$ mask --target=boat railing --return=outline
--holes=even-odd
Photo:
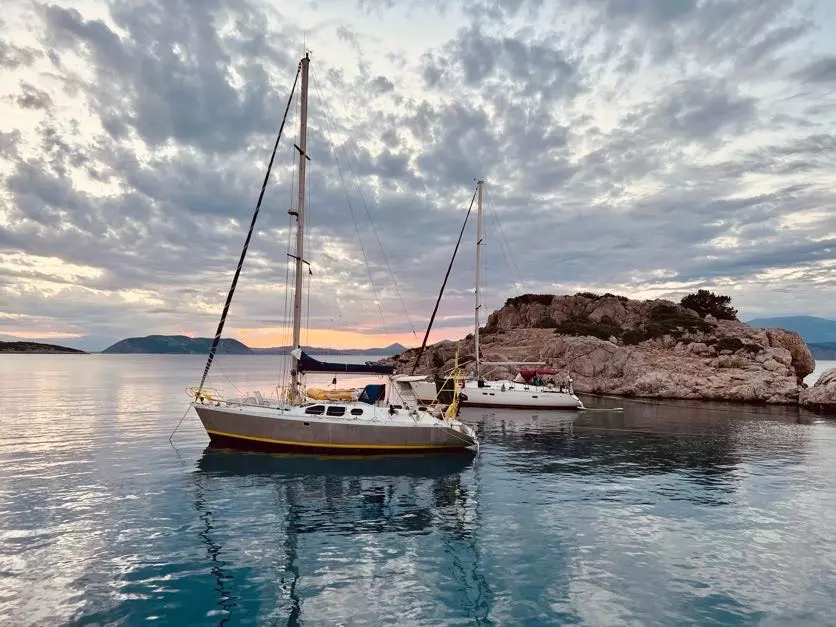
[[[185,392],[188,397],[197,402],[210,402],[223,401],[224,397],[222,391],[214,388],[210,388],[194,386],[185,387]]]
[[[221,390],[214,388],[200,388],[195,386],[186,388],[186,395],[196,403],[242,407],[268,407],[281,409],[282,407],[278,401],[272,401],[263,397],[259,391],[237,398],[226,398]]]

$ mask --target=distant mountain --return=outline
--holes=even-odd
[[[18,341],[10,342],[0,341],[0,353],[52,353],[75,354],[86,354],[85,351],[58,345],[27,341]]]
[[[305,346],[301,347],[307,354],[327,355],[360,355],[389,356],[398,354],[406,350],[406,347],[398,343],[394,343],[390,345],[382,348],[356,349],[341,349]],[[279,346],[281,347],[259,348],[251,348],[252,352],[256,354],[267,354],[271,355],[280,354],[286,354],[290,352],[291,346]]]
[[[117,353],[123,354],[134,353],[157,354],[205,354],[209,352],[212,342],[212,338],[192,338],[181,335],[174,336],[153,335],[139,338],[127,338],[116,343],[101,352],[110,354]],[[339,349],[303,346],[303,350],[309,354],[328,355],[365,355],[384,356],[395,355],[407,349],[400,344],[396,343],[383,348],[359,349]],[[218,348],[218,354],[250,355],[254,354],[269,355],[289,354],[291,346],[263,348],[251,348],[236,339],[221,339]]]
[[[762,318],[754,319],[747,322],[750,326],[766,328],[780,328],[797,331],[808,344],[815,343],[821,343],[836,342],[836,321],[812,316],[789,316],[785,317]]]
[[[193,338],[181,335],[172,336],[158,335],[151,335],[146,337],[136,338],[127,338],[116,343],[101,352],[109,354],[127,354],[134,353],[157,354],[205,354],[209,352],[212,342],[212,338]],[[252,349],[235,339],[221,339],[218,348],[218,354],[253,354]]]
[[[808,343],[808,347],[809,347],[813,356],[817,360],[836,360],[836,342],[831,342],[827,343]]]
[[[102,347],[107,346],[117,341],[119,337],[83,335],[83,336],[60,338],[23,338],[5,334],[0,334],[0,341],[11,342],[32,342],[40,344],[45,344],[54,345],[53,342],[60,342],[61,346],[80,350],[84,352],[97,352],[101,351]]]

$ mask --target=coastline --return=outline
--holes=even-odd
[[[10,342],[0,341],[0,354],[71,354],[75,355],[82,354],[89,354],[87,351],[56,345],[33,342],[20,341]]]
[[[170,353],[164,354],[142,353],[116,353],[34,350],[32,351],[0,351],[0,358],[4,355],[74,355],[83,354],[93,356],[102,356],[94,359],[97,363],[100,359],[122,361],[127,361],[135,358],[139,361],[151,363],[158,357],[195,360],[204,360],[205,355],[190,353]],[[590,398],[610,398],[641,402],[676,401],[693,401],[708,403],[719,402],[735,406],[749,406],[764,407],[767,403],[754,400],[741,400],[717,398],[684,398],[675,395],[653,396],[618,394],[604,391],[597,393],[590,390],[577,391],[580,395]],[[811,389],[822,373],[831,368],[836,368],[836,360],[817,360],[813,371],[804,377],[804,383]],[[361,362],[391,359],[382,355],[344,355],[343,359],[348,362]],[[218,355],[227,359],[249,358],[253,357],[274,358],[278,355],[255,354],[239,355]],[[804,407],[797,401],[769,405]],[[247,359],[238,363],[251,361]],[[255,364],[260,361],[255,359]]]

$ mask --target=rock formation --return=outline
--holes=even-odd
[[[820,413],[836,413],[836,368],[832,368],[823,372],[819,377],[813,387],[802,390],[800,394],[799,403],[807,408]]]
[[[612,295],[577,294],[573,296],[527,295],[509,299],[501,309],[492,313],[479,335],[483,361],[542,361],[573,378],[576,391],[639,397],[724,400],[786,404],[797,403],[803,377],[812,372],[816,363],[802,338],[792,330],[753,328],[737,320],[702,319],[697,313],[665,299],[640,301]],[[472,374],[475,342],[471,335],[457,342],[446,342],[427,347],[416,373],[448,372],[458,349],[460,363]],[[384,361],[394,364],[400,372],[410,371],[417,351],[412,349]],[[489,379],[514,376],[514,368],[488,366],[482,372]]]

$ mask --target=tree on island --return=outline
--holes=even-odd
[[[733,320],[737,319],[738,312],[735,308],[731,307],[731,297],[726,295],[720,295],[704,289],[700,289],[695,293],[691,293],[681,299],[680,304],[683,306],[696,312],[703,318],[709,314],[718,319]]]

